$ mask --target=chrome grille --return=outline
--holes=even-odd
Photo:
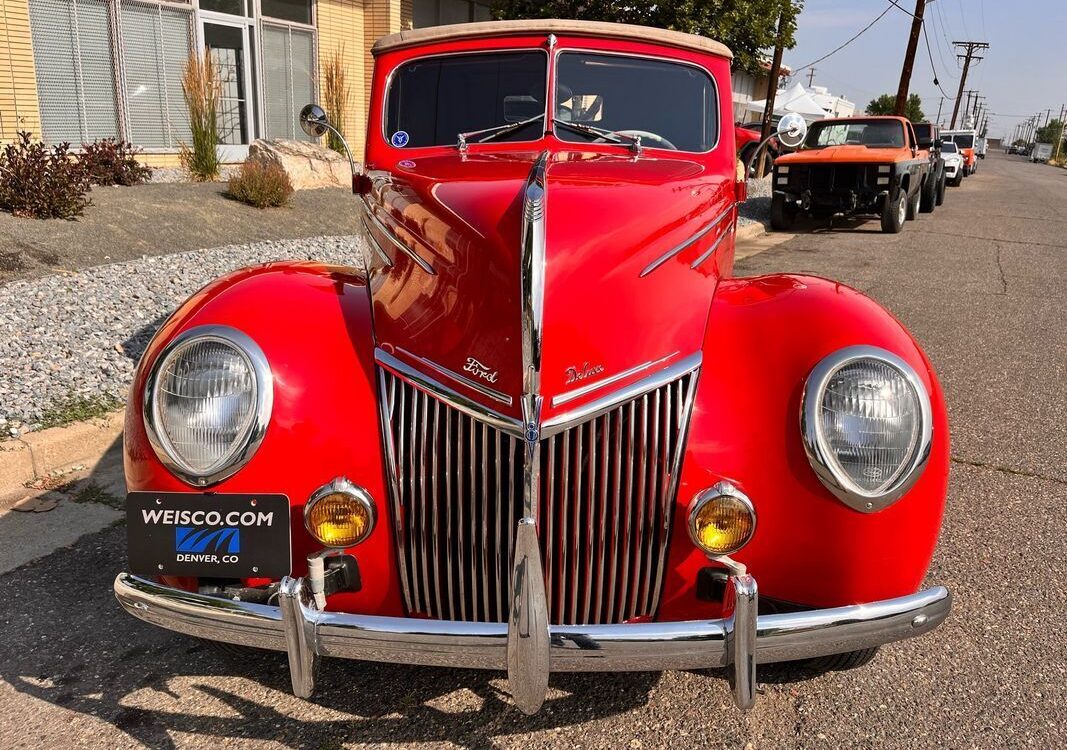
[[[659,602],[677,480],[695,372],[691,372],[543,439],[538,523],[550,619],[553,624],[613,623],[654,615]],[[523,441],[421,390],[384,368],[380,374],[400,574],[408,612],[445,620],[505,622],[513,539],[522,504]]]

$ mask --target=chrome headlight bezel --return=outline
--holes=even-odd
[[[239,471],[253,456],[264,439],[273,407],[273,377],[268,361],[259,346],[247,335],[233,327],[221,325],[203,325],[188,329],[179,334],[160,351],[146,378],[143,394],[142,415],[148,439],[157,457],[171,473],[188,484],[199,487],[205,487],[219,483]],[[204,340],[217,342],[232,348],[244,361],[253,375],[255,385],[254,414],[241,439],[237,441],[228,454],[207,473],[199,472],[189,467],[173,447],[165,431],[160,428],[157,390],[159,374],[170,360],[190,345]]]
[[[933,431],[932,412],[929,395],[924,385],[912,367],[899,356],[878,347],[861,345],[846,347],[831,353],[818,363],[807,378],[801,401],[801,431],[808,460],[819,479],[833,495],[855,510],[866,513],[872,513],[885,509],[904,495],[921,475],[930,457]],[[861,360],[873,360],[889,366],[900,374],[910,387],[918,403],[921,423],[915,447],[903,470],[890,486],[877,493],[866,492],[855,484],[839,468],[830,448],[825,443],[820,427],[819,413],[827,385],[832,377],[844,367]]]

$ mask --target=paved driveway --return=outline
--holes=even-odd
[[[951,619],[931,636],[885,648],[871,665],[858,671],[811,676],[794,669],[761,669],[762,695],[752,713],[736,712],[721,673],[555,676],[546,710],[531,719],[508,707],[502,681],[494,674],[327,661],[314,701],[292,698],[283,656],[271,654],[229,661],[196,641],[151,628],[121,614],[109,591],[113,575],[123,565],[124,530],[116,526],[0,578],[0,747],[335,748],[350,746],[490,747],[971,748],[1063,747],[1067,742],[1067,532],[1067,325],[1067,172],[995,154],[932,216],[923,216],[897,236],[880,235],[874,222],[826,232],[808,232],[739,264],[741,274],[801,270],[839,278],[866,291],[889,307],[916,333],[938,368],[950,402],[954,462],[944,534],[928,579],[954,587],[957,607]]]

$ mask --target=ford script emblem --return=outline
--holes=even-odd
[[[463,370],[474,375],[474,376],[482,379],[489,383],[496,383],[499,373],[495,370],[490,370],[490,368],[473,357],[468,357],[464,366]]]
[[[584,363],[579,367],[572,366],[565,369],[565,383],[569,385],[578,382],[585,380],[596,375],[604,372],[604,365],[589,365],[589,363]]]

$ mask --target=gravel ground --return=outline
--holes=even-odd
[[[355,236],[260,242],[158,256],[91,268],[87,270],[0,285],[0,421],[4,433],[32,428],[50,406],[75,398],[109,397],[123,399],[138,359],[155,331],[181,301],[216,277],[240,267],[281,259],[311,259],[344,264],[359,264],[359,248]]]
[[[739,219],[738,224],[742,226],[758,223],[768,224],[770,216],[771,176],[768,175],[762,179],[749,179],[748,184],[748,200],[742,204],[739,210]]]

